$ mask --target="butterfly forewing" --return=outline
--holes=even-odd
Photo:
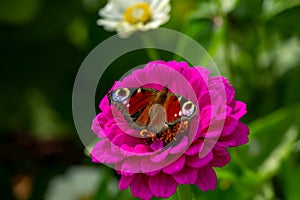
[[[151,90],[139,88],[140,89],[135,90],[133,94],[130,96],[129,103],[128,111],[130,115],[137,113],[142,110],[144,110],[147,106],[151,104],[151,103],[154,99],[156,97],[156,93],[158,93],[154,90]]]
[[[146,127],[149,122],[149,118],[148,115],[150,107],[151,102],[153,101],[156,96],[157,92],[156,90],[139,88],[138,89],[134,88],[125,88],[123,89],[117,89],[110,93],[109,97],[111,104],[115,105],[122,113],[130,124],[137,128],[136,126],[143,126],[139,128],[141,129]]]

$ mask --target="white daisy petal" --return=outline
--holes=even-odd
[[[134,32],[138,30],[145,31],[152,29],[157,28],[161,25],[169,20],[169,13],[171,8],[170,3],[169,5],[170,0],[110,0],[105,7],[99,10],[99,14],[102,18],[97,21],[97,24],[103,26],[106,30],[111,31],[117,31],[118,35],[123,38],[130,36]]]
[[[110,13],[107,13],[100,15],[104,18],[102,19],[116,20],[118,21],[123,20],[123,17],[119,15]]]
[[[167,6],[163,11],[155,13],[153,13],[153,18],[151,19],[157,19],[162,18],[166,16],[168,16],[168,14],[170,11],[171,10],[171,6]]]
[[[113,4],[115,4],[118,8],[119,9],[121,10],[119,11],[124,11],[128,6],[131,2],[130,0],[108,0]]]
[[[149,29],[153,29],[157,28],[162,24],[168,21],[169,20],[169,16],[166,16],[166,17],[159,20],[156,20],[151,22],[147,24],[143,27],[143,31],[145,31]]]
[[[122,24],[116,28],[116,30],[118,34],[121,38],[126,38],[130,36],[131,34],[135,32],[137,28],[127,23],[124,23]]]
[[[151,4],[151,9],[156,10],[156,9],[159,4],[161,0],[152,0],[150,6]]]
[[[110,2],[109,3],[104,6],[106,7],[103,7],[103,8],[99,10],[99,14],[101,15],[101,11],[103,14],[104,12],[109,13],[116,13],[120,14],[124,11],[120,8],[120,5]]]
[[[105,7],[99,10],[99,15],[105,18],[107,18],[112,17],[110,16],[117,17],[119,19],[123,18],[122,17],[122,14],[124,11],[120,9],[118,5],[112,3],[108,3]]]
[[[161,12],[165,9],[164,8],[170,5],[169,2],[170,4],[170,0],[161,0],[159,3],[159,4],[154,11],[154,12],[159,13],[157,12]]]
[[[97,22],[98,25],[103,26],[104,26],[105,29],[109,31],[111,31],[115,30],[119,23],[118,21],[105,20],[99,19]]]

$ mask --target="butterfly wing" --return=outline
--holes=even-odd
[[[129,123],[131,127],[136,129],[143,130],[148,130],[152,132],[159,133],[171,128],[176,124],[184,120],[188,120],[193,117],[196,111],[196,106],[192,102],[185,98],[180,96],[173,93],[167,93],[168,89],[166,87],[163,91],[159,91],[149,88],[123,88],[121,89],[117,89],[113,91],[109,94],[109,99],[111,104],[115,106],[121,111],[125,118]]]
[[[185,98],[181,96],[177,95],[173,93],[169,93],[167,98],[164,104],[165,110],[166,108],[167,118],[167,124],[169,125],[173,125],[183,120],[188,120],[193,117],[196,112],[197,108],[196,107],[192,102]]]
[[[112,91],[109,95],[109,99],[111,104],[114,105],[121,111],[125,118],[133,128],[136,128],[141,130],[146,128],[146,127],[149,122],[149,118],[148,114],[150,107],[151,103],[155,98],[157,94],[157,91],[153,89],[137,88],[121,88],[123,89],[119,89]]]
[[[179,114],[181,110],[180,102],[179,101],[179,97],[178,97],[173,93],[169,93],[164,104],[164,109],[165,107],[166,113],[167,123],[172,124],[176,123],[176,122],[180,121],[181,116]]]

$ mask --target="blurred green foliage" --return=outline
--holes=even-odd
[[[236,98],[247,103],[248,114],[242,120],[249,125],[251,131],[249,144],[235,149],[231,149],[232,161],[225,168],[216,169],[218,176],[217,190],[204,193],[195,187],[191,188],[194,193],[194,199],[249,199],[262,200],[281,199],[294,200],[299,198],[300,172],[300,142],[299,138],[300,112],[300,0],[200,0],[187,0],[185,1],[172,1],[171,19],[164,27],[174,29],[189,35],[205,47],[216,63],[223,75],[227,77],[236,89]],[[115,33],[107,32],[96,25],[98,9],[107,2],[103,0],[51,0],[0,0],[0,65],[1,74],[0,135],[1,145],[0,164],[1,188],[6,188],[0,199],[43,199],[50,179],[56,175],[63,173],[65,169],[74,164],[92,165],[91,161],[83,154],[83,147],[77,135],[73,124],[71,106],[72,87],[77,71],[86,55],[99,43]],[[122,56],[112,64],[101,80],[102,85],[96,97],[96,105],[113,83],[132,67],[148,61],[146,52],[139,50]],[[112,169],[103,168],[106,175],[96,195],[97,199],[133,199],[128,190],[121,191],[114,197],[109,196],[108,183],[117,177]],[[174,58],[170,53],[160,52],[163,59],[168,60]],[[28,190],[26,195],[16,189],[20,184]],[[21,184],[24,177],[29,177],[29,183]],[[178,199],[178,193],[170,199]]]

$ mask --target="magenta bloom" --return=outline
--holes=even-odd
[[[96,116],[93,122],[92,129],[100,139],[91,152],[92,162],[103,163],[111,166],[122,176],[119,185],[120,190],[129,187],[134,197],[145,199],[149,199],[153,196],[164,198],[170,197],[176,190],[178,184],[196,184],[201,190],[206,191],[210,189],[215,189],[217,177],[212,167],[223,167],[231,160],[226,148],[238,146],[248,142],[249,128],[238,120],[246,113],[246,105],[242,102],[234,100],[234,89],[225,78],[219,76],[209,77],[209,70],[201,67],[190,67],[184,62],[171,61],[171,62],[156,61],[148,63],[143,69],[136,70],[119,82],[115,83],[109,94],[104,97],[100,104],[101,113]]]

